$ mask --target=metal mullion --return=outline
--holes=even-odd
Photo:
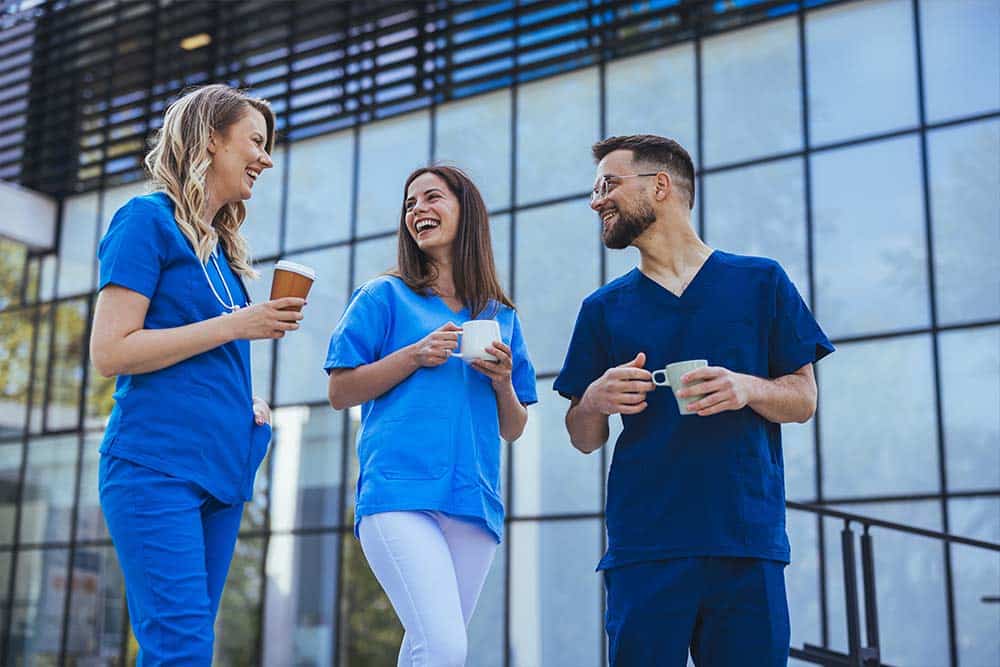
[[[874,495],[828,498],[820,501],[809,503],[818,506],[832,506],[858,504],[875,504],[896,503],[981,498],[1000,498],[1000,487],[995,488],[965,491],[950,491],[946,493],[922,493],[900,494]]]
[[[604,44],[607,30],[602,27],[599,31],[595,25],[594,11],[600,12],[600,0],[596,0],[597,4],[592,4],[593,0],[588,0],[588,41],[599,49],[598,79],[599,89],[598,112],[598,141],[604,140],[608,136],[607,125],[607,64],[605,58]],[[601,558],[607,552],[606,505],[609,465],[607,445],[600,447],[600,475],[599,482],[601,510],[601,521],[600,540]],[[599,282],[602,287],[607,281],[607,251],[598,233],[598,252]],[[607,592],[605,586],[600,586],[600,599],[598,627],[601,627],[607,603]],[[601,653],[600,664],[604,667],[608,664],[608,637],[606,632],[601,632]]]

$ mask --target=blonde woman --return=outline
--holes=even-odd
[[[116,212],[99,249],[99,293],[92,330],[91,358],[102,376],[117,376],[115,403],[100,450],[99,488],[102,508],[124,573],[130,620],[140,647],[138,664],[211,665],[213,647],[213,625],[236,540],[244,501],[251,495],[255,473],[270,440],[268,404],[252,396],[249,340],[280,338],[297,327],[302,314],[281,308],[304,305],[303,299],[285,298],[251,306],[243,279],[256,277],[240,230],[256,179],[273,164],[269,155],[274,142],[274,116],[267,103],[220,84],[192,90],[172,104],[145,163],[157,191],[131,200]]]

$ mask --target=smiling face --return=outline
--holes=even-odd
[[[593,198],[590,205],[598,214],[601,220],[601,238],[606,247],[613,249],[621,249],[628,246],[656,221],[656,213],[649,199],[648,189],[653,181],[654,176],[638,176],[637,172],[647,172],[634,164],[631,151],[619,150],[608,154],[598,164],[594,190],[598,192],[603,181],[607,190],[606,195]]]
[[[249,199],[256,180],[262,171],[274,166],[266,150],[267,134],[266,121],[260,112],[248,106],[244,114],[221,134],[213,134],[209,146],[212,162],[207,174],[206,185],[212,199],[220,205]]]
[[[442,257],[450,252],[458,231],[460,211],[460,202],[441,177],[431,172],[424,172],[412,180],[407,190],[404,206],[405,211],[404,222],[406,229],[422,252],[435,257]]]

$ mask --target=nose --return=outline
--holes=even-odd
[[[260,161],[264,168],[270,168],[274,166],[273,162],[269,154],[265,152],[263,152],[261,157],[259,161]]]
[[[607,196],[602,196],[595,193],[592,193],[589,206],[592,210],[597,211],[601,208],[601,204]]]

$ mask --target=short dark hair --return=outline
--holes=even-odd
[[[687,190],[689,208],[693,208],[695,195],[695,173],[692,159],[686,150],[674,140],[656,135],[642,134],[609,137],[592,145],[592,152],[595,162],[599,162],[610,153],[619,150],[632,150],[634,161],[647,163],[669,173],[675,184]]]

